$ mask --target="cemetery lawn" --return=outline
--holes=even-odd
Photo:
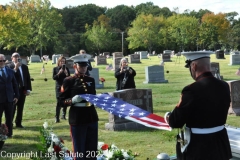
[[[52,126],[54,133],[64,140],[65,146],[72,150],[72,145],[69,130],[69,125],[67,120],[61,120],[60,123],[54,123],[55,119],[55,108],[56,104],[55,91],[55,82],[52,78],[52,70],[55,66],[50,61],[45,66],[45,71],[42,75],[40,74],[43,64],[44,63],[31,63],[28,65],[31,76],[34,80],[32,83],[33,92],[32,90],[31,95],[26,98],[22,125],[26,128],[22,129],[16,128],[14,123],[13,134],[13,138],[7,139],[0,155],[6,159],[12,159],[10,156],[16,156],[17,153],[22,154],[19,158],[21,160],[27,159],[31,152],[36,152],[37,150],[36,144],[39,144],[39,130],[42,126],[45,120]],[[148,158],[152,160],[160,153],[164,152],[170,155],[175,155],[175,136],[178,132],[176,128],[171,131],[151,129],[151,128],[141,131],[111,131],[105,130],[105,123],[108,123],[108,113],[98,108],[97,109],[99,117],[99,140],[108,144],[115,144],[118,148],[123,149],[131,150],[135,153],[140,154],[135,158],[138,160],[145,160]],[[137,74],[135,78],[136,86],[139,89],[152,89],[153,99],[153,109],[155,114],[162,116],[168,111],[171,111],[179,101],[181,91],[184,86],[194,82],[189,73],[188,69],[184,68],[185,60],[182,56],[176,64],[176,57],[172,57],[173,62],[165,62],[164,70],[165,70],[165,78],[169,83],[153,84],[142,84],[145,80],[145,66],[159,65],[161,60],[157,56],[153,56],[148,59],[143,59],[140,64],[128,64],[135,69]],[[211,55],[211,62],[218,62],[220,66],[220,73],[223,77],[225,81],[232,80],[239,80],[240,77],[234,74],[240,66],[237,65],[231,66],[227,65],[230,63],[230,55],[225,55],[225,59],[216,59],[216,55]],[[95,66],[95,62],[92,62],[93,67],[99,67],[99,77],[102,77],[106,80],[103,89],[97,89],[97,93],[107,92],[111,92],[115,91],[115,86],[116,80],[114,76],[114,71],[105,71],[106,65]],[[226,123],[232,126],[240,127],[240,116],[229,115]],[[108,64],[112,63],[112,59],[107,59]],[[44,81],[45,76],[48,80]],[[4,115],[2,119],[4,123]]]

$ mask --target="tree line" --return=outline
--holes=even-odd
[[[74,55],[78,53],[80,49],[85,49],[89,53],[95,55],[104,52],[119,52],[123,51],[124,55],[128,55],[140,50],[148,50],[150,54],[153,50],[157,53],[161,53],[165,50],[173,50],[177,53],[182,51],[211,50],[215,50],[219,49],[226,50],[240,50],[240,19],[234,19],[239,14],[235,11],[227,13],[214,13],[209,10],[203,9],[197,11],[186,10],[182,13],[178,13],[178,8],[174,8],[173,11],[166,7],[161,8],[151,2],[142,3],[136,6],[119,5],[113,8],[100,7],[94,4],[90,4],[75,6],[68,6],[62,9],[53,8],[49,0],[14,0],[10,5],[0,6],[0,52],[6,54],[15,51],[27,56],[34,54],[42,55],[63,54]]]

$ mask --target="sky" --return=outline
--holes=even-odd
[[[158,5],[160,8],[167,7],[172,11],[176,8],[178,7],[180,13],[184,12],[187,9],[191,10],[189,11],[195,10],[196,12],[200,10],[201,9],[207,9],[215,13],[216,14],[220,12],[224,13],[236,11],[239,14],[240,14],[240,0],[50,0],[51,4],[55,7],[60,9],[65,7],[72,6],[72,7],[80,5],[88,4],[90,3],[95,4],[98,6],[110,8],[116,7],[114,6],[125,4],[123,5],[132,6],[130,5],[136,6],[142,3],[151,2],[153,2],[154,5]],[[4,5],[8,4],[14,0],[0,0],[0,4]],[[240,15],[238,17],[239,19]]]

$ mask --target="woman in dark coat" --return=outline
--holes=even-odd
[[[59,97],[60,91],[63,81],[66,77],[70,76],[70,74],[69,70],[66,66],[66,58],[62,56],[60,57],[59,58],[57,62],[57,66],[53,68],[53,80],[57,81],[56,82],[56,86],[55,87],[57,103],[56,108],[56,113],[55,118],[56,116],[56,121],[54,122],[58,123],[60,122],[59,115],[60,117],[61,104],[60,106]],[[63,111],[61,119],[66,119],[66,113],[67,107],[63,107]]]
[[[119,90],[132,88],[136,88],[134,78],[136,76],[136,72],[133,68],[128,66],[128,63],[126,58],[122,58],[120,62],[120,66],[119,67],[116,71],[115,74],[115,78],[117,78],[116,86],[116,90]]]

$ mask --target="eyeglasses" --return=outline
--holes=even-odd
[[[0,60],[0,62],[6,62],[6,60]]]

